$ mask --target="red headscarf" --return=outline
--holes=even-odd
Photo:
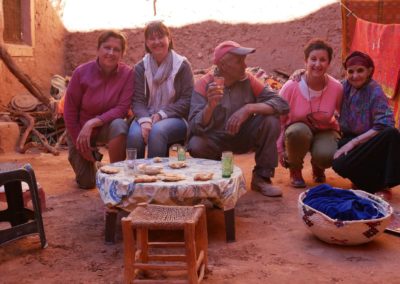
[[[358,65],[363,66],[367,68],[372,68],[372,71],[370,75],[371,78],[374,72],[374,63],[372,59],[368,54],[358,51],[354,51],[347,56],[343,64],[344,68],[347,70],[347,68],[351,66]]]

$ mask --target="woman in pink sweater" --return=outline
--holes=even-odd
[[[107,143],[110,161],[117,162],[125,159],[126,139],[128,128],[125,118],[132,100],[134,83],[133,82],[134,77],[132,68],[121,62],[126,46],[126,38],[122,33],[115,31],[105,31],[98,37],[97,58],[78,67],[74,71],[65,96],[64,118],[68,133],[69,154],[68,158],[76,176],[76,182],[80,188],[86,189],[95,188],[96,167],[94,162],[101,159],[101,155],[96,149],[96,143]]]
[[[339,138],[339,127],[335,115],[340,109],[343,89],[341,83],[326,73],[331,61],[333,50],[328,44],[321,40],[317,39],[313,39],[307,45],[304,50],[306,71],[301,77],[301,81],[295,81],[289,80],[280,91],[280,95],[289,102],[290,110],[289,114],[285,116],[281,116],[281,133],[277,143],[280,164],[285,167],[289,168],[290,172],[291,183],[293,187],[301,188],[306,186],[305,182],[302,175],[303,161],[307,152],[311,152],[311,161],[313,172],[313,177],[315,182],[325,182],[325,177],[324,170],[331,166],[334,154],[337,148],[337,141]]]

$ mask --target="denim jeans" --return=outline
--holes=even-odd
[[[165,157],[168,152],[168,145],[181,141],[186,139],[187,133],[187,125],[185,121],[181,118],[166,118],[154,124],[151,129],[148,140],[148,150],[147,157],[150,158],[159,156],[160,157]],[[145,144],[142,135],[140,126],[137,121],[133,121],[129,128],[129,132],[127,138],[127,148],[137,148],[137,158],[144,158],[145,150]]]

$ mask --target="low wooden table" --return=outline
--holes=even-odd
[[[117,174],[107,174],[100,171],[97,172],[96,181],[101,197],[107,208],[106,215],[106,232],[105,236],[106,242],[114,242],[117,214],[120,209],[130,212],[135,208],[137,204],[142,202],[165,205],[192,205],[210,203],[214,206],[224,210],[226,233],[226,237],[227,241],[235,241],[234,209],[239,198],[246,192],[244,176],[240,168],[235,166],[233,173],[230,178],[222,178],[221,173],[221,161],[194,158],[186,159],[187,167],[179,169],[172,169],[167,165],[174,158],[163,158],[161,163],[153,163],[153,159],[137,159],[137,165],[143,163],[161,165],[165,172],[179,173],[185,176],[185,180],[174,182],[167,182],[159,181],[151,183],[134,183],[134,175],[127,175],[124,170],[124,162],[118,162],[109,165],[121,169]],[[214,173],[213,179],[206,181],[194,181],[193,176],[200,172],[210,172]]]

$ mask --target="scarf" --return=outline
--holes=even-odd
[[[146,54],[143,60],[145,69],[145,79],[149,88],[149,96],[148,105],[150,114],[156,113],[175,101],[175,95],[174,83],[175,77],[182,63],[186,58],[179,55],[172,50],[171,50],[162,63],[158,66],[156,61],[151,54]]]

